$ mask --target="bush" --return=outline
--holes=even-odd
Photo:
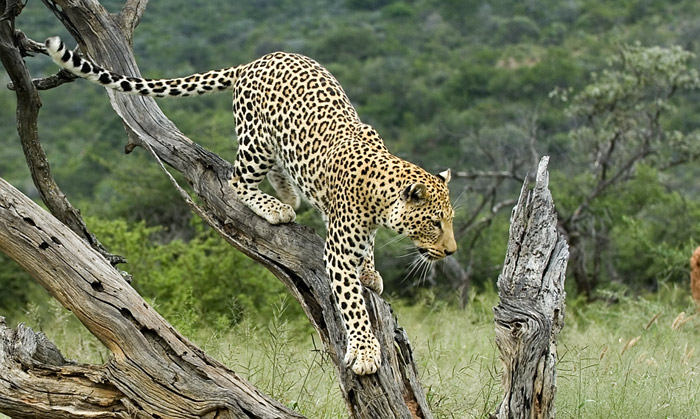
[[[217,330],[223,330],[240,321],[244,316],[270,318],[274,306],[285,293],[284,286],[269,272],[230,246],[211,230],[204,227],[200,220],[193,221],[195,236],[190,241],[175,240],[165,243],[152,242],[152,237],[157,235],[159,228],[147,227],[143,222],[131,224],[123,220],[104,221],[91,218],[88,222],[95,233],[111,251],[125,256],[129,263],[124,267],[133,277],[133,285],[141,295],[152,303],[157,310],[185,335],[205,326]]]

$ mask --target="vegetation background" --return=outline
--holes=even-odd
[[[134,50],[145,77],[174,77],[248,62],[268,52],[283,50],[308,55],[329,69],[341,82],[363,120],[378,129],[391,151],[436,173],[450,166],[456,175],[450,186],[458,209],[455,227],[460,247],[453,265],[437,264],[432,272],[409,272],[408,242],[391,243],[393,235],[382,231],[377,240],[377,264],[385,280],[385,292],[413,340],[432,408],[437,417],[483,417],[499,403],[499,364],[493,338],[491,307],[497,302],[494,286],[504,256],[511,203],[540,155],[550,154],[551,189],[573,252],[567,284],[567,317],[560,348],[558,405],[559,417],[700,417],[700,325],[688,289],[688,260],[700,237],[699,155],[700,109],[697,53],[700,46],[700,3],[690,0],[569,0],[485,1],[463,0],[262,0],[242,2],[151,1],[134,39]],[[143,149],[124,156],[126,137],[101,88],[79,81],[42,94],[40,134],[57,181],[111,252],[126,256],[136,289],[181,331],[269,393],[311,417],[345,417],[344,408],[337,394],[334,373],[300,310],[273,276],[228,246],[193,216]],[[93,338],[7,257],[0,255],[0,312],[11,324],[22,320],[47,333],[69,357],[98,362],[107,354]],[[167,115],[190,137],[231,161],[235,155],[234,127],[228,94],[158,101]],[[38,198],[28,173],[14,126],[14,93],[2,88],[0,100],[0,175],[31,197]],[[71,43],[68,33],[39,1],[29,1],[16,26],[36,41],[58,34]],[[35,78],[55,73],[56,67],[44,56],[28,59]],[[302,207],[297,218],[323,234],[322,222],[310,208]],[[111,0],[102,3],[115,12],[122,2]]]

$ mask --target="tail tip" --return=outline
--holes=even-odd
[[[64,47],[63,43],[61,40],[58,36],[52,36],[54,37],[47,38],[45,42],[45,45],[49,53],[54,53],[59,51],[63,49]]]

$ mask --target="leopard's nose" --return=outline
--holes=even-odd
[[[456,249],[455,251],[445,250],[444,249],[445,256],[449,256],[455,253]]]

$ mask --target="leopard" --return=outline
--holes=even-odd
[[[454,212],[448,187],[452,175],[450,169],[433,174],[410,162],[390,153],[376,130],[362,121],[340,84],[330,72],[312,59],[296,53],[274,52],[246,64],[169,79],[149,79],[118,74],[100,66],[67,47],[58,36],[45,41],[46,53],[62,68],[79,77],[123,93],[154,97],[187,97],[222,91],[232,91],[236,138],[238,145],[229,183],[234,196],[257,215],[274,225],[294,222],[301,196],[322,215],[326,230],[323,257],[333,296],[346,332],[346,351],[342,362],[357,375],[375,374],[382,364],[382,350],[370,324],[363,288],[381,295],[384,280],[375,268],[374,241],[378,228],[387,228],[411,240],[417,249],[417,257],[427,262],[438,261],[456,252],[457,246],[453,229]],[[265,193],[259,187],[265,177],[278,197]]]

